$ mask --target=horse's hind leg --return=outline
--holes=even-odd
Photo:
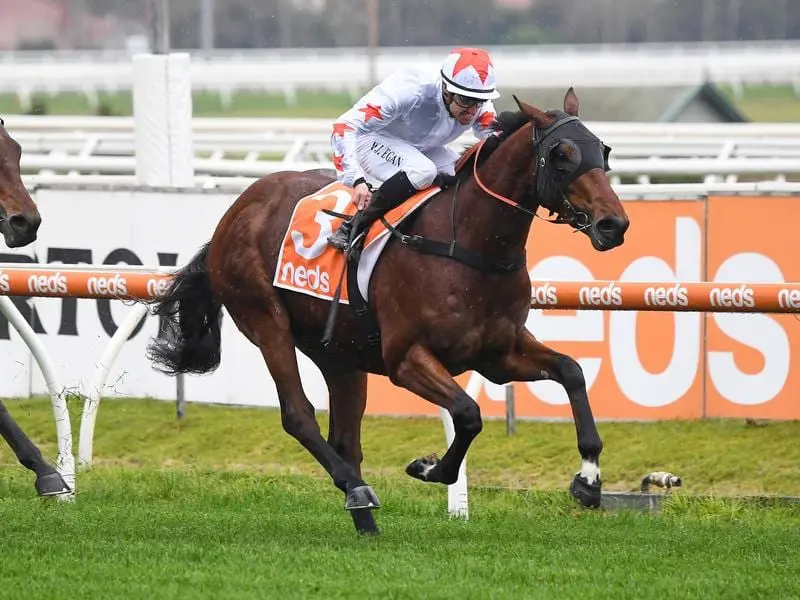
[[[482,431],[482,421],[478,405],[456,382],[428,350],[418,344],[409,349],[404,358],[394,370],[392,381],[403,386],[425,399],[446,409],[453,418],[455,433],[453,442],[441,460],[433,456],[417,459],[408,465],[406,472],[413,477],[426,481],[452,484],[458,479],[458,472],[472,441]]]
[[[0,433],[9,445],[21,464],[28,469],[37,474],[35,485],[38,495],[43,496],[57,495],[70,492],[70,488],[56,469],[44,459],[39,449],[28,437],[12,417],[2,402],[0,402]]]
[[[361,446],[361,423],[366,406],[367,376],[364,372],[337,369],[335,365],[327,365],[320,361],[315,361],[323,373],[329,390],[329,424],[328,443],[354,470],[357,476],[361,477],[361,464],[363,457]],[[350,511],[357,531],[366,534],[377,534],[378,530],[370,509],[356,509]]]
[[[514,351],[486,369],[481,369],[481,373],[496,383],[504,383],[516,381],[554,380],[563,386],[568,396],[572,411],[577,434],[577,446],[582,459],[581,470],[575,475],[570,488],[572,495],[586,507],[599,507],[601,502],[601,484],[599,462],[599,456],[603,447],[588,399],[585,382],[581,367],[574,359],[559,353],[537,341],[529,331],[524,330],[516,343]]]
[[[335,485],[346,494],[345,508],[349,510],[378,508],[380,504],[372,488],[365,483],[355,469],[349,464],[323,439],[315,416],[314,407],[305,395],[301,382],[294,343],[286,310],[273,295],[256,302],[228,305],[228,310],[240,329],[260,350],[277,388],[283,426],[286,432],[296,439],[309,451],[331,476]]]

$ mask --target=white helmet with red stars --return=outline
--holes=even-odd
[[[494,99],[500,96],[495,87],[495,80],[494,67],[489,55],[485,50],[477,48],[459,48],[453,50],[444,61],[441,70],[445,90],[465,96],[485,100]]]

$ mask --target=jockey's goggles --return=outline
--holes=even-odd
[[[482,105],[487,100],[476,98],[470,97],[455,93],[453,93],[453,101],[461,107],[466,109]]]

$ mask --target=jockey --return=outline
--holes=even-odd
[[[476,137],[481,139],[491,134],[495,113],[491,100],[500,96],[495,88],[495,77],[493,63],[485,49],[462,48],[451,51],[438,71],[408,69],[394,73],[370,91],[335,122],[331,139],[334,163],[339,181],[354,188],[354,202],[361,213],[359,231],[352,232],[355,217],[344,222],[328,242],[339,250],[347,249],[349,242],[389,210],[401,204],[416,192],[434,185],[445,187],[454,181],[454,166],[459,154],[445,146],[471,127]],[[379,187],[373,195],[369,186]]]

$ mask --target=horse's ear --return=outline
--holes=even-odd
[[[533,106],[521,101],[514,95],[513,96],[521,111],[529,120],[534,122],[538,128],[546,128],[553,124],[554,119],[545,112]]]
[[[572,86],[567,91],[564,98],[564,112],[571,116],[578,117],[579,107],[579,100]]]

